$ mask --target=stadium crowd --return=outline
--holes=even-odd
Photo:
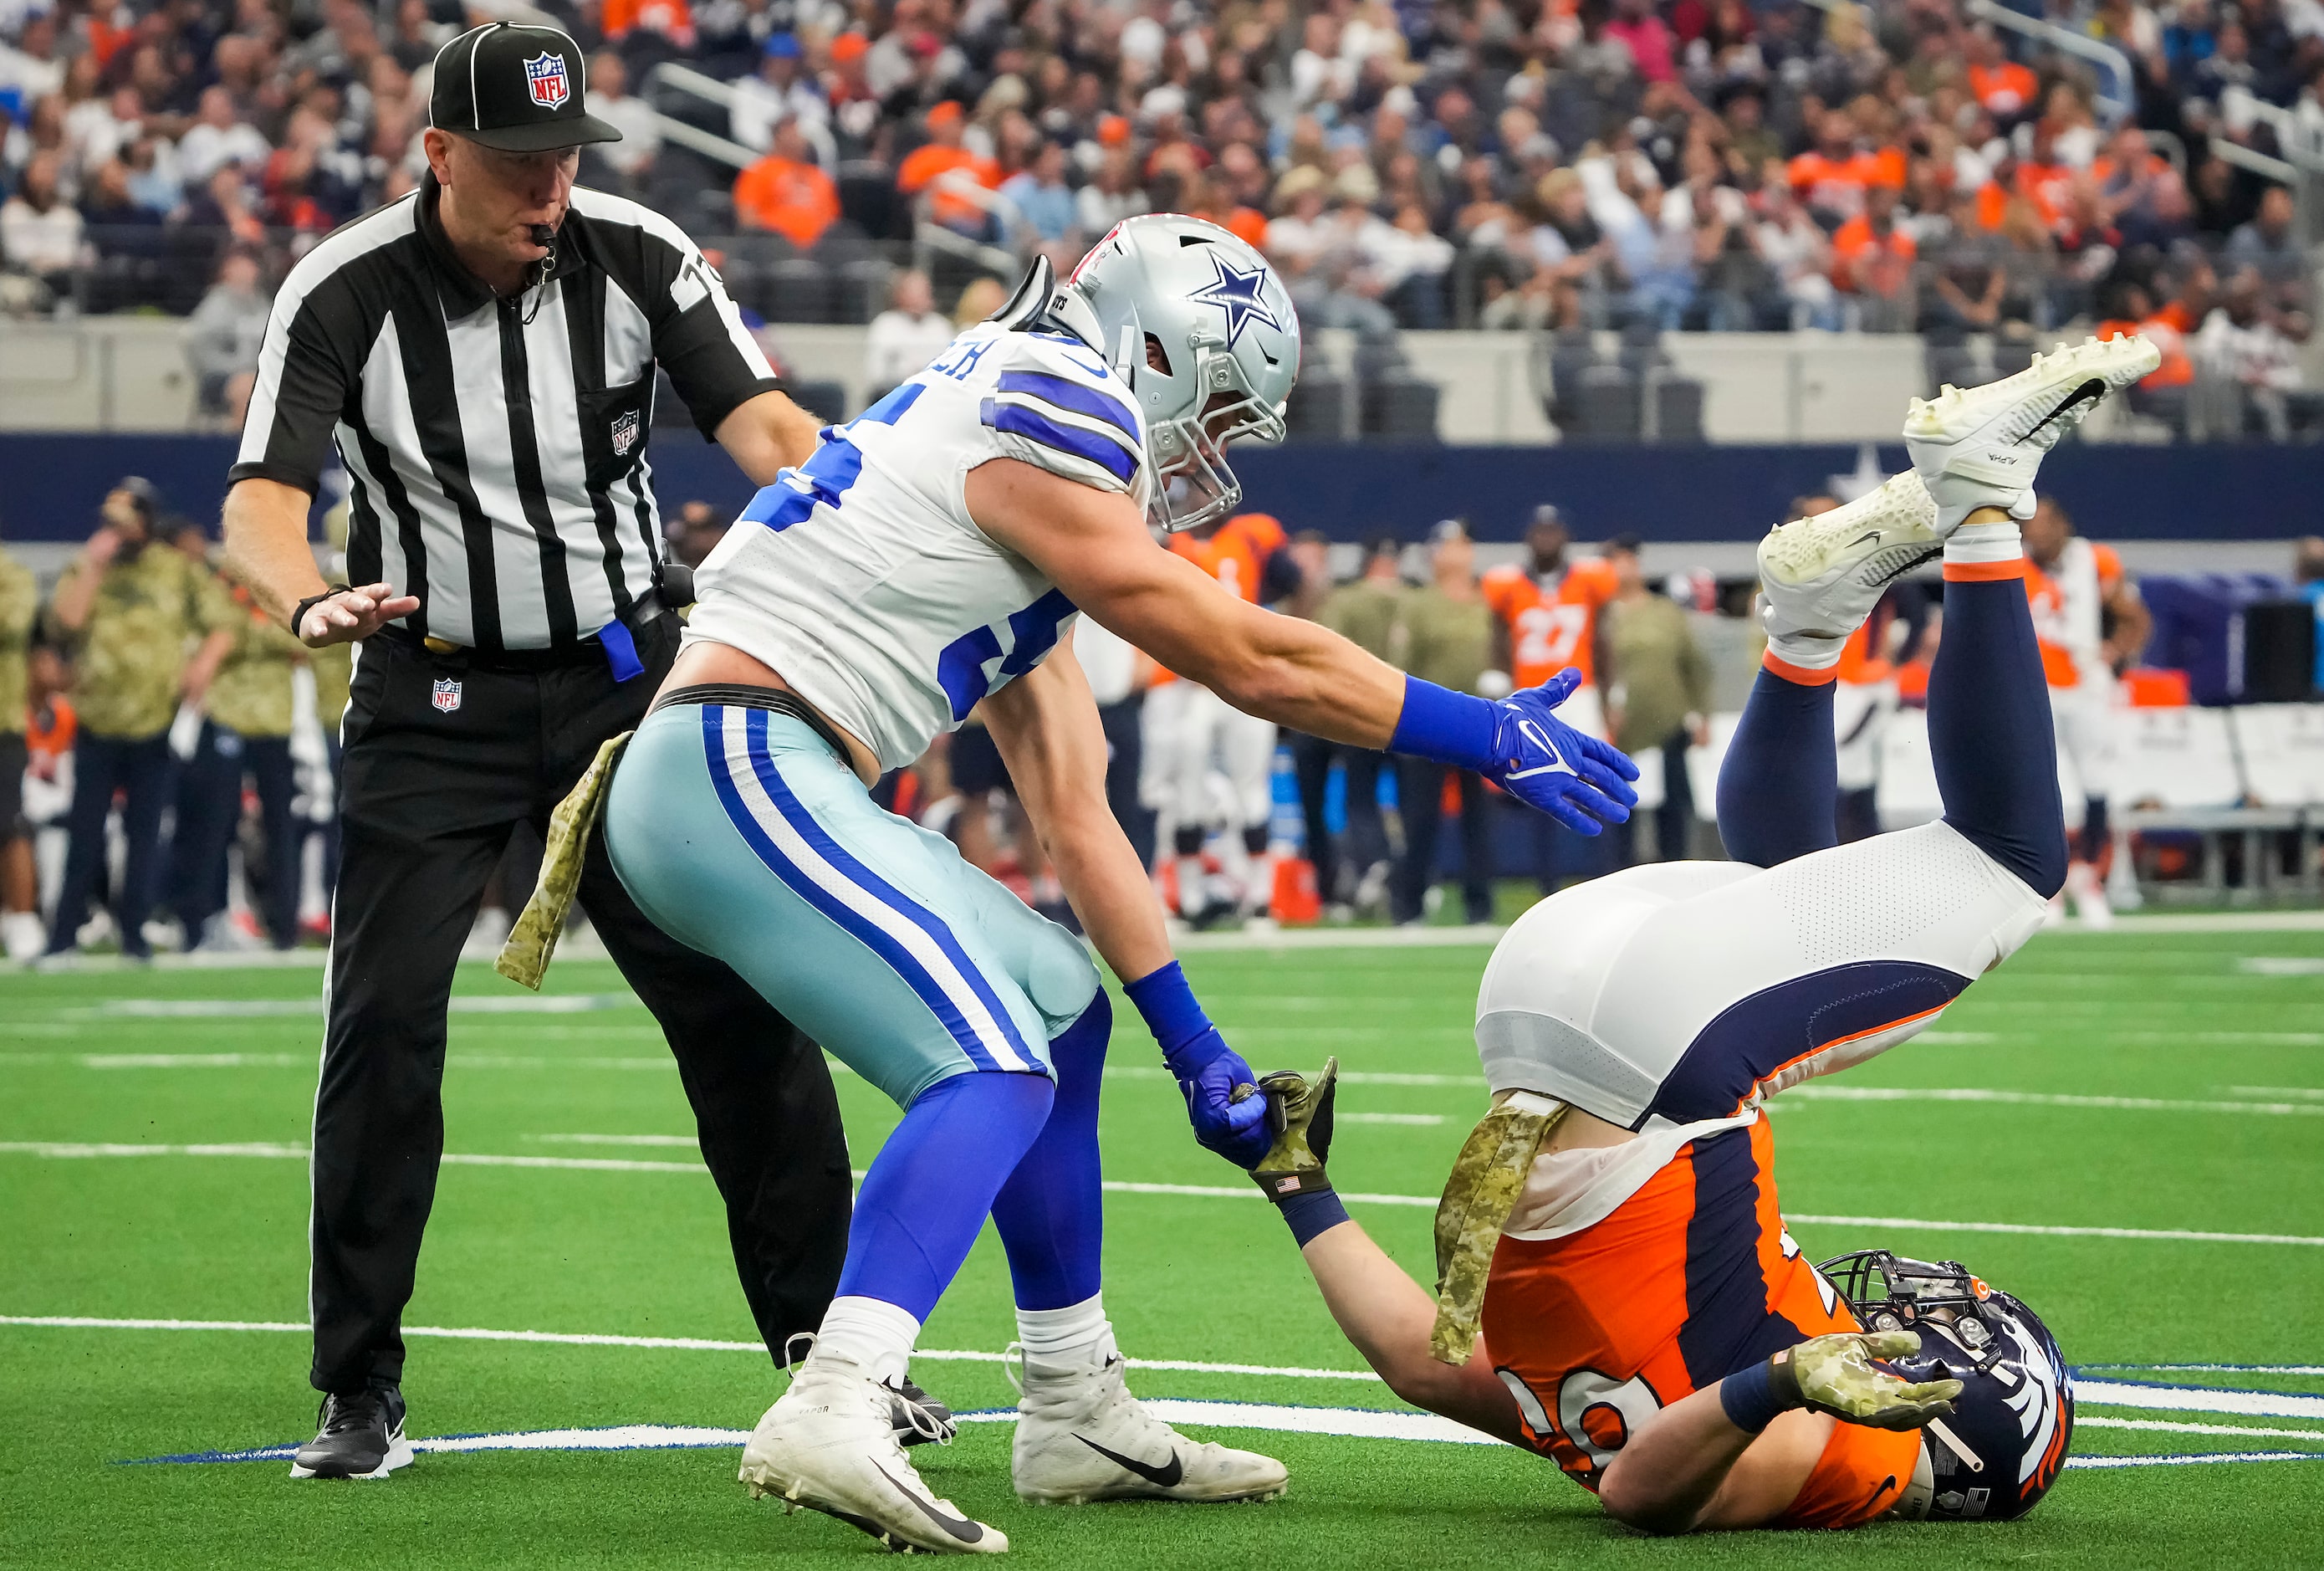
[[[1196,5],[1186,0],[542,0],[591,54],[590,110],[625,130],[584,173],[659,206],[729,260],[738,295],[772,319],[867,320],[886,300],[885,266],[924,223],[980,245],[1070,259],[1122,216],[1165,209],[1209,216],[1262,247],[1286,273],[1307,322],[1384,337],[1401,327],[1847,328],[2026,338],[2070,320],[2123,320],[2165,338],[2170,358],[2151,386],[2164,411],[2201,361],[2266,398],[2269,430],[2309,424],[2297,362],[2310,324],[2310,271],[2292,197],[2221,154],[2324,134],[2324,5],[2316,0],[2077,0],[2050,8],[2059,22],[2128,56],[2127,117],[2110,127],[2088,63],[1971,21],[1956,0],[1812,6],[1733,0],[1339,0]],[[412,187],[434,51],[484,7],[447,0],[0,0],[0,306],[190,310],[206,400],[224,411],[254,351],[266,276],[332,226]],[[704,132],[747,168],[704,155]]]

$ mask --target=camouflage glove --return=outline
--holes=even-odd
[[[1329,1192],[1333,1188],[1324,1167],[1333,1133],[1337,1061],[1333,1056],[1313,1082],[1292,1071],[1270,1072],[1257,1083],[1268,1100],[1273,1142],[1250,1174],[1268,1198],[1278,1204],[1296,1196]]]
[[[1770,1392],[1784,1407],[1803,1407],[1855,1424],[1892,1430],[1916,1429],[1953,1411],[1952,1400],[1965,1389],[1958,1379],[1911,1383],[1877,1366],[1875,1360],[1904,1356],[1919,1351],[1922,1340],[1915,1331],[1899,1330],[1862,1334],[1835,1334],[1812,1338],[1774,1355],[1767,1366]]]

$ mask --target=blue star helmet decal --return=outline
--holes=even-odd
[[[1192,301],[1219,306],[1227,315],[1227,347],[1233,349],[1244,327],[1254,319],[1279,332],[1284,326],[1260,296],[1267,276],[1264,267],[1239,271],[1213,251],[1209,254],[1219,275],[1215,281],[1188,297]]]

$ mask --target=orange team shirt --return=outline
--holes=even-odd
[[[746,226],[781,234],[801,250],[810,249],[841,213],[835,183],[818,165],[770,155],[757,162],[737,177],[733,194],[737,216]]]
[[[1167,536],[1167,550],[1185,559],[1247,602],[1258,604],[1268,559],[1287,543],[1287,536],[1278,520],[1268,514],[1254,513],[1232,516],[1207,539],[1197,539],[1189,531]],[[1175,674],[1157,666],[1154,675],[1154,685],[1176,679]]]
[[[1988,113],[2004,117],[2016,115],[2034,104],[2040,85],[2034,71],[2022,64],[2006,60],[1996,66],[1971,65],[1967,75],[1973,97]]]
[[[1486,605],[1509,629],[1513,683],[1517,688],[1539,685],[1569,665],[1580,670],[1584,684],[1594,684],[1594,642],[1598,613],[1618,592],[1613,568],[1600,559],[1572,562],[1554,587],[1546,590],[1524,566],[1511,563],[1486,573],[1480,584]]]
[[[663,35],[674,42],[691,45],[696,35],[688,0],[604,0],[599,27],[607,38],[620,38],[639,28]]]
[[[1803,1255],[1782,1219],[1773,1178],[1770,1122],[1763,1116],[1748,1128],[1725,1132],[1689,1145],[1600,1223],[1548,1241],[1503,1237],[1490,1268],[1482,1314],[1483,1342],[1497,1371],[1518,1399],[1524,1442],[1595,1493],[1605,1470],[1638,1428],[1681,1399],[1805,1338],[1860,1329],[1847,1303]],[[1815,1466],[1777,1527],[1849,1528],[1883,1516],[1910,1484],[1921,1450],[1921,1436],[1838,1422]]]
[[[1886,184],[1901,188],[1905,182],[1905,169],[1902,149],[1889,148],[1878,152],[1858,152],[1843,160],[1832,160],[1815,149],[1794,157],[1787,166],[1788,178],[1797,199],[1808,207],[1852,215],[1862,208],[1864,190],[1872,184]]]
[[[989,190],[997,189],[1001,182],[1000,168],[991,159],[979,157],[965,149],[930,143],[914,151],[901,162],[897,180],[898,189],[908,196],[916,195],[938,179],[956,170],[965,171],[979,185]],[[940,224],[973,223],[983,217],[983,209],[967,198],[939,189],[932,196],[932,214]]]
[[[1876,236],[1866,215],[1858,214],[1840,227],[1833,237],[1835,282],[1849,290],[1870,289],[1884,295],[1895,293],[1902,287],[1903,278],[1894,275],[1917,256],[1917,245],[1910,235],[1894,227],[1885,238]]]
[[[2101,341],[2144,333],[2161,353],[2163,358],[2156,371],[2142,380],[2140,385],[2152,389],[2186,385],[2193,380],[2192,361],[2185,347],[2184,337],[2173,321],[2159,314],[2142,322],[2116,319],[2099,323],[2093,332]]]
[[[1873,658],[1871,650],[1876,635],[1876,625],[1884,642],[1886,628],[1890,617],[1882,615],[1881,607],[1876,606],[1875,613],[1856,629],[1844,644],[1835,669],[1838,681],[1858,684],[1869,684],[1884,681],[1895,673],[1887,660]]]
[[[2072,688],[2080,685],[2081,673],[2074,653],[2065,641],[2065,596],[2063,585],[2029,559],[2025,562],[2025,585],[2048,684],[2054,688]],[[2099,596],[2109,598],[2125,576],[2119,554],[2108,545],[2092,545]]]

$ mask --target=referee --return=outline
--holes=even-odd
[[[574,186],[579,146],[620,135],[584,111],[584,59],[572,39],[552,29],[492,23],[456,37],[437,56],[423,186],[328,236],[293,269],[275,300],[224,517],[236,576],[310,648],[361,641],[342,736],[343,854],[334,907],[326,1032],[313,1128],[310,1306],[321,1433],[299,1453],[291,1476],[380,1476],[406,1462],[401,1327],[441,1157],[447,998],[485,883],[520,819],[541,826],[606,738],[637,725],[676,653],[680,624],[662,593],[659,522],[645,456],[658,363],[703,429],[760,485],[813,450],[817,425],[785,396],[712,269],[677,226],[643,206]],[[852,1185],[835,1096],[819,1051],[723,965],[675,943],[640,915],[593,843],[579,896],[624,975],[662,1025],[695,1112],[703,1154],[722,1192],[745,1296],[770,1351],[820,1322],[844,1252]],[[305,524],[327,446],[334,441],[351,480],[347,587],[323,583]]]

